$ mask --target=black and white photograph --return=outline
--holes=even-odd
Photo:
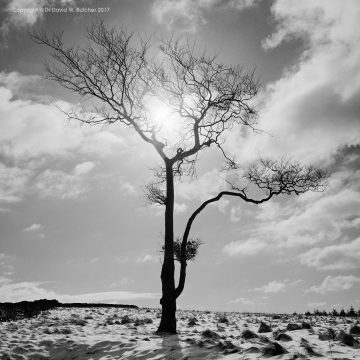
[[[202,360],[309,359],[360,360],[360,0],[0,0],[0,360],[114,360]]]

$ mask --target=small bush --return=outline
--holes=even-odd
[[[198,321],[195,317],[191,318],[190,318],[188,322],[188,326],[193,326],[197,325]]]
[[[227,325],[229,324],[229,320],[227,319],[225,315],[221,316],[218,318],[218,323],[222,323]]]
[[[121,319],[121,321],[120,321],[122,325],[131,323],[132,321],[132,320],[128,315],[124,315]]]

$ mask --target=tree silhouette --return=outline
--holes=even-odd
[[[165,207],[164,258],[161,271],[162,291],[162,315],[158,332],[176,333],[176,299],[184,289],[187,261],[195,256],[199,245],[199,241],[188,239],[193,221],[207,205],[227,196],[233,196],[254,204],[260,204],[279,194],[299,194],[309,190],[322,190],[325,172],[312,167],[305,167],[284,159],[278,161],[263,159],[248,169],[243,178],[263,192],[258,198],[250,196],[247,187],[228,180],[229,188],[204,202],[194,211],[187,223],[182,239],[174,239],[174,178],[194,175],[198,153],[213,146],[218,149],[222,155],[229,171],[234,172],[239,169],[236,161],[223,146],[229,132],[235,125],[256,131],[256,112],[251,102],[258,92],[259,84],[255,81],[253,72],[245,72],[241,67],[221,64],[215,56],[210,56],[205,52],[198,52],[193,44],[181,39],[162,39],[156,42],[161,53],[155,59],[149,42],[135,37],[124,29],[108,29],[101,20],[87,30],[88,46],[65,46],[61,34],[30,34],[36,43],[50,47],[54,64],[47,66],[47,77],[83,97],[93,99],[93,106],[85,111],[74,111],[67,114],[69,118],[88,124],[110,124],[121,123],[133,129],[144,142],[151,144],[162,160],[162,165],[154,170],[155,180],[145,188],[148,201]],[[147,101],[148,97],[156,97],[168,105],[175,112],[180,124],[175,141],[161,137],[161,125],[152,119],[148,112]],[[175,259],[181,263],[179,282],[175,285]]]

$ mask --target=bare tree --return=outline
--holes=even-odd
[[[320,190],[325,175],[322,171],[283,161],[279,163],[265,159],[248,170],[246,179],[264,191],[264,197],[255,199],[247,195],[247,190],[229,182],[230,190],[223,191],[201,204],[190,217],[182,239],[174,239],[174,177],[193,174],[198,152],[213,146],[220,151],[230,169],[237,169],[236,161],[223,147],[228,132],[236,125],[243,126],[256,131],[256,110],[250,105],[258,90],[259,86],[252,72],[245,72],[240,66],[229,66],[219,63],[216,58],[196,51],[194,44],[177,39],[160,40],[158,43],[162,59],[153,60],[149,54],[150,42],[135,38],[124,30],[109,29],[101,21],[92,25],[87,31],[88,45],[67,47],[63,42],[62,35],[30,34],[36,43],[50,47],[55,64],[47,66],[47,77],[85,98],[93,99],[93,107],[84,111],[68,113],[69,118],[88,124],[108,124],[121,123],[135,130],[142,140],[152,145],[162,160],[162,166],[153,172],[157,180],[146,187],[146,197],[149,202],[165,206],[164,258],[161,271],[162,291],[162,315],[158,332],[176,333],[176,300],[183,290],[185,282],[187,261],[194,258],[200,244],[198,240],[189,240],[190,229],[197,215],[209,204],[225,196],[236,196],[247,202],[260,204],[279,194],[297,194],[310,190]],[[149,117],[146,98],[150,96],[155,96],[165,102],[174,110],[181,121],[178,139],[170,144],[165,140],[159,138],[159,125]],[[175,259],[181,263],[179,283],[175,287]]]

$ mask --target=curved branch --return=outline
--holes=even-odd
[[[310,191],[323,191],[326,185],[327,173],[321,169],[310,166],[306,167],[302,166],[298,163],[292,163],[284,157],[278,162],[274,160],[266,159],[262,159],[250,168],[245,176],[249,181],[264,191],[267,195],[260,199],[249,198],[244,190],[228,182],[233,191],[223,191],[202,203],[193,213],[188,220],[183,236],[181,247],[181,251],[185,253],[191,228],[196,217],[204,210],[206,206],[221,199],[224,196],[231,196],[238,197],[248,203],[259,204],[266,202],[276,195],[283,194],[289,195],[294,194],[298,195]],[[181,264],[179,284],[176,290],[176,296],[180,295],[184,288],[186,273],[186,260],[182,260]]]
[[[218,201],[224,196],[232,196],[239,197],[245,201],[251,203],[256,204],[260,204],[269,200],[275,195],[279,194],[281,191],[276,192],[272,192],[264,198],[259,200],[248,198],[245,193],[241,193],[233,191],[222,191],[216,196],[207,200],[200,205],[193,213],[188,220],[183,236],[181,247],[181,251],[185,253],[188,240],[191,228],[194,221],[197,216],[204,210],[206,206],[214,202]],[[180,296],[184,288],[186,275],[186,270],[187,262],[185,258],[180,261],[181,266],[180,271],[179,283],[176,289],[176,297]]]

